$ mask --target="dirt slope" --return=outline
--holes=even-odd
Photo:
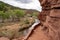
[[[33,30],[33,31],[30,36],[29,36],[27,40],[48,40],[47,36],[45,34],[42,29],[44,27],[38,26]]]

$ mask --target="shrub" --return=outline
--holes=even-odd
[[[24,12],[23,10],[15,10],[15,13],[17,17],[23,17],[25,13]]]

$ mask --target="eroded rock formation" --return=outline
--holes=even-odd
[[[38,17],[41,22],[39,25],[37,25],[30,35],[26,40],[60,40],[60,0],[40,0],[41,4],[41,5],[43,8],[42,13],[41,11]]]

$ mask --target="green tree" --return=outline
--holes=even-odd
[[[15,10],[15,14],[18,20],[20,20],[21,17],[24,17],[25,14],[24,11],[20,10]]]
[[[5,13],[2,11],[0,11],[0,20],[1,18],[3,23],[4,21],[4,20],[6,17]]]

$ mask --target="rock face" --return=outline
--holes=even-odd
[[[41,4],[43,8],[43,10],[39,15],[38,17],[41,22],[40,25],[36,26],[35,28],[30,35],[26,40],[60,40],[60,0],[40,0]]]
[[[5,37],[0,37],[0,40],[11,40],[9,38]]]

